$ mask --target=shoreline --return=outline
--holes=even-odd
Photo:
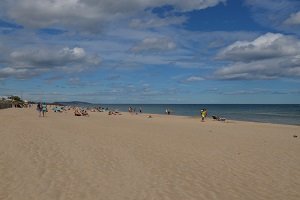
[[[192,117],[200,115],[200,110],[203,108],[207,108],[210,116],[214,115],[227,118],[228,120],[245,121],[249,121],[256,122],[277,124],[300,125],[300,104],[285,104],[281,105],[275,104],[267,105],[267,107],[263,104],[243,104],[239,105],[233,104],[228,105],[226,104],[165,104],[154,104],[156,105],[148,104],[141,105],[137,104],[133,105],[127,104],[120,104],[105,105],[104,103],[103,107],[107,107],[121,111],[127,112],[128,107],[142,108],[143,112],[151,114],[165,114],[165,109],[168,108],[175,112],[171,115],[186,116],[190,116]]]
[[[300,127],[300,125],[292,124],[284,124],[267,122],[253,121],[242,120],[226,119],[226,121],[219,121],[215,120],[210,116],[209,116],[205,119],[213,122],[224,123],[250,123],[257,124],[274,125],[285,126]],[[136,115],[142,115],[146,117],[150,115],[152,115],[160,117],[167,117],[171,118],[174,117],[189,119],[195,119],[200,121],[198,122],[204,123],[207,121],[201,122],[201,116],[195,116],[179,115],[173,114],[169,115],[165,114],[149,113],[143,113],[133,114],[126,112],[121,112],[123,111],[119,112],[123,114]]]
[[[206,119],[206,120],[213,121],[221,123],[248,123],[272,125],[276,125],[291,126],[300,127],[300,124],[294,124],[278,123],[266,122],[260,121],[242,120],[230,119],[226,119],[226,121],[219,121],[215,120],[210,116],[209,115]],[[145,113],[145,112],[134,114],[136,113],[131,113],[124,111],[118,111],[118,112],[126,115],[127,113],[129,116],[142,115],[146,117],[150,115],[164,117],[174,117],[190,119],[199,119],[201,123],[201,116],[199,115],[191,116],[187,115],[171,114],[170,115],[159,113]],[[7,109],[35,109],[37,105],[33,104],[34,105],[30,108],[4,108]],[[89,114],[98,113],[98,112],[99,111],[93,112],[92,112],[88,110]],[[108,113],[108,111],[102,111],[104,112],[99,112],[100,113]],[[80,108],[82,107],[78,106],[76,107]],[[5,109],[0,109],[0,111],[3,110]],[[49,104],[48,106],[48,111],[49,109]],[[54,112],[50,109],[51,111],[49,112]],[[54,106],[53,104],[51,108]],[[115,110],[117,109],[113,109],[111,110]],[[72,112],[74,111],[70,111],[68,112]]]

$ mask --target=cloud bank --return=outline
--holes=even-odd
[[[224,49],[217,55],[217,59],[223,60],[232,63],[220,69],[215,72],[215,76],[220,79],[275,79],[289,77],[300,77],[300,40],[294,37],[281,34],[268,33],[261,36],[252,41],[238,41],[229,46]]]
[[[172,6],[177,12],[184,12],[203,9],[214,6],[222,2],[224,3],[227,0],[188,0],[184,1],[178,0],[129,0],[125,1],[97,0],[38,0],[40,1],[32,0],[5,0],[0,2],[0,7],[2,7],[2,11],[6,17],[26,27],[36,28],[57,27],[71,27],[74,29],[84,30],[92,32],[100,31],[104,24],[112,21],[132,17],[140,13],[144,13],[146,9],[150,9],[167,5]],[[137,21],[133,24],[139,24]],[[163,24],[167,22],[159,22]],[[172,23],[177,23],[176,20]]]
[[[43,48],[35,49],[24,49],[12,51],[6,59],[1,63],[5,63],[4,67],[0,68],[0,78],[5,78],[12,77],[22,79],[31,78],[29,77],[40,75],[46,72],[60,71],[63,72],[80,72],[84,70],[88,70],[100,64],[100,59],[96,56],[92,56],[87,54],[83,48],[76,47],[72,48],[67,47],[60,49],[41,49]]]
[[[300,10],[299,12],[291,14],[290,17],[283,23],[290,25],[300,25]]]

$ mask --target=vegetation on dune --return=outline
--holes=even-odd
[[[2,97],[0,100],[0,108],[4,108],[17,107],[24,107],[25,103],[26,104],[24,100],[23,100],[18,96],[12,96],[14,95],[10,96],[6,98]]]

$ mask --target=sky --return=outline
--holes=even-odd
[[[0,0],[0,96],[17,95],[32,101],[84,101],[94,103],[136,103],[221,104],[300,104],[300,0],[127,0],[38,0]]]

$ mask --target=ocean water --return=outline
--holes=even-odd
[[[87,107],[94,106],[99,106],[111,109],[122,111],[128,111],[128,107],[130,106],[138,111],[141,106],[143,113],[160,114],[165,114],[165,111],[167,108],[171,110],[173,115],[189,116],[196,117],[200,117],[200,110],[204,108],[208,109],[208,116],[216,115],[230,120],[249,121],[267,123],[281,124],[300,125],[300,104],[94,104]]]

